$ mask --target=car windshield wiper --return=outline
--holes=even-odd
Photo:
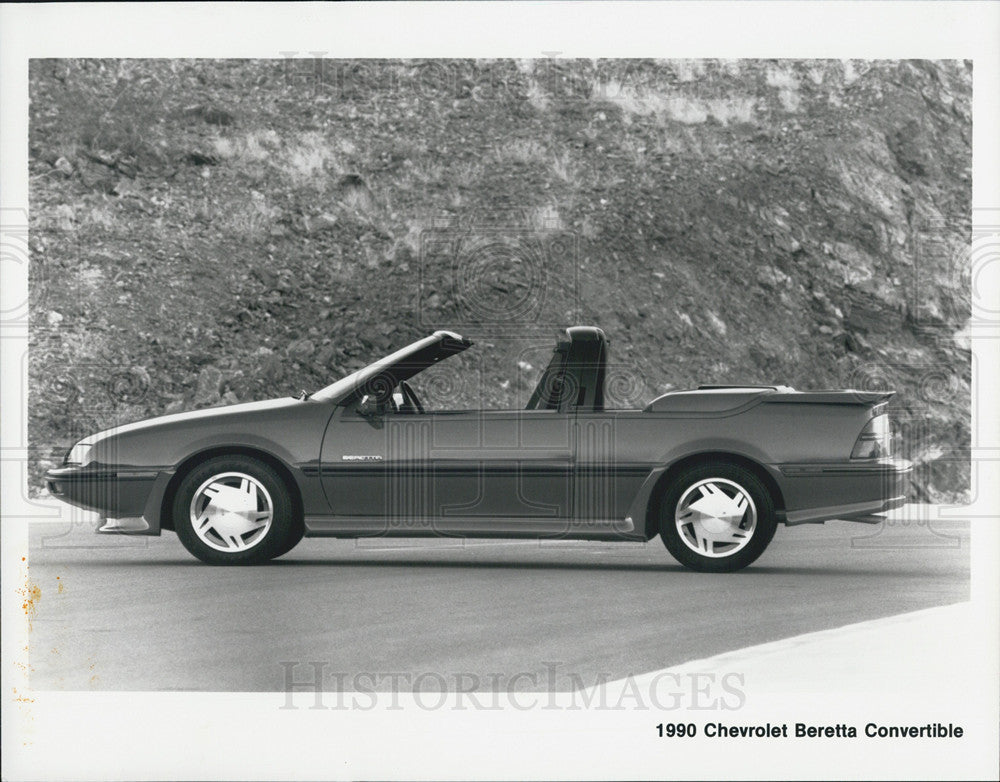
[[[310,393],[305,390],[301,390],[297,395],[292,395],[292,398],[298,399],[300,401],[304,401],[308,399],[311,395]]]

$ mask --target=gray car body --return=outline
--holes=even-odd
[[[158,417],[92,435],[89,463],[50,469],[45,478],[52,495],[114,521],[103,529],[154,535],[173,527],[171,504],[182,475],[212,456],[238,453],[254,456],[273,465],[285,481],[308,536],[380,536],[552,537],[615,540],[646,540],[658,534],[658,501],[674,478],[691,465],[732,461],[756,473],[772,495],[779,522],[790,525],[837,519],[873,520],[873,515],[903,504],[908,463],[888,458],[851,459],[852,450],[864,425],[883,409],[891,393],[843,391],[798,392],[784,387],[708,387],[662,395],[640,410],[603,409],[606,340],[599,328],[569,328],[527,410],[451,410],[422,413],[395,407],[384,393],[432,364],[472,345],[451,331],[431,335],[304,399],[278,399]],[[371,397],[381,400],[373,411]]]

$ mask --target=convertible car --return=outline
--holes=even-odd
[[[764,552],[780,523],[789,526],[839,519],[878,524],[881,512],[903,505],[908,462],[891,459],[891,432],[885,408],[892,392],[823,391],[801,392],[782,386],[707,386],[663,394],[641,409],[608,409],[605,405],[608,341],[598,327],[567,328],[524,409],[426,410],[419,394],[421,372],[473,346],[458,334],[440,330],[312,394],[158,417],[91,435],[72,447],[61,466],[46,473],[47,488],[57,499],[100,512],[99,532],[156,535],[171,529],[194,556],[211,564],[259,564],[289,552],[303,537],[434,536],[645,541],[659,535],[669,552],[686,567],[703,571],[734,571],[749,565]]]

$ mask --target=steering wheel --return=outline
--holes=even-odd
[[[425,412],[424,408],[413,390],[406,381],[401,381],[399,385],[401,391],[405,402],[420,414],[424,414]]]

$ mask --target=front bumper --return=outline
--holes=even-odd
[[[82,466],[66,466],[49,470],[45,475],[46,486],[52,496],[71,505],[96,512],[102,517],[102,523],[97,531],[104,532],[155,535],[160,534],[160,505],[173,472],[160,470],[125,468],[96,464]]]
[[[788,464],[778,465],[773,473],[781,489],[785,502],[784,522],[788,525],[815,523],[836,519],[865,521],[870,522],[870,517],[902,506],[906,501],[906,485],[912,470],[912,463],[901,459],[882,459],[874,461],[853,462]]]

